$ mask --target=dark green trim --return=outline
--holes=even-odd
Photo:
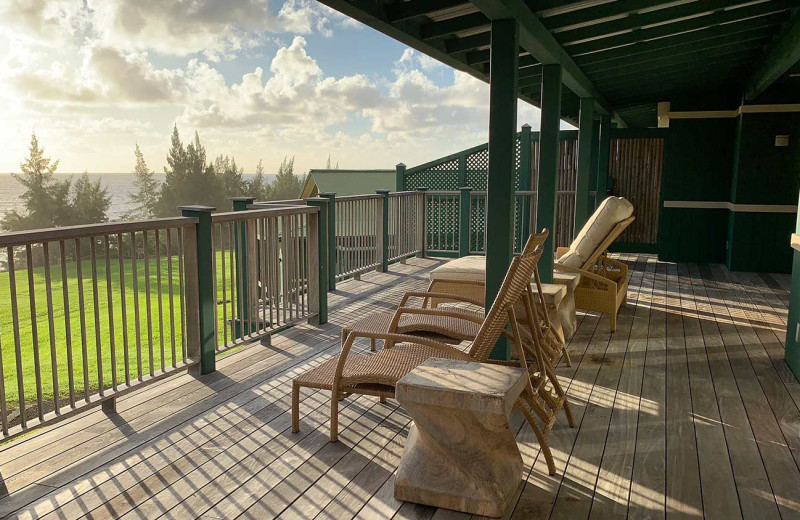
[[[382,230],[381,228],[382,238],[381,243],[382,247],[380,271],[385,273],[388,269],[389,261],[389,196],[390,190],[376,190],[376,193],[382,195]]]
[[[406,165],[402,163],[396,164],[395,191],[400,192],[405,190],[405,185]]]
[[[319,193],[319,197],[327,198],[329,202],[327,213],[327,228],[326,233],[328,238],[327,242],[328,250],[328,289],[332,291],[336,289],[336,278],[337,274],[336,259],[336,252],[335,201],[335,193],[328,192],[324,193]]]
[[[306,199],[306,204],[310,206],[315,206],[319,208],[318,219],[318,235],[317,250],[319,256],[317,260],[318,266],[318,273],[317,296],[319,303],[319,311],[317,319],[317,324],[321,325],[327,323],[328,319],[328,294],[327,281],[329,278],[330,265],[328,261],[328,236],[327,229],[329,200],[325,198],[316,198],[312,199]]]
[[[246,334],[252,333],[258,330],[258,324],[250,320],[250,306],[248,278],[247,229],[247,223],[244,219],[238,223],[239,233],[234,234],[234,256],[236,271],[236,283],[237,301],[246,302],[244,306],[242,316],[234,321],[235,334],[242,337]],[[244,211],[248,211],[248,206],[252,205],[255,201],[255,197],[235,197],[231,199],[233,204],[233,211],[239,212]],[[249,324],[249,331],[245,331],[245,324]],[[242,253],[240,256],[240,249]],[[242,279],[239,278],[241,274]]]
[[[532,155],[532,148],[531,129],[530,125],[526,124],[522,126],[520,148],[519,185],[519,191],[531,191],[532,175],[531,161]],[[521,217],[522,233],[523,241],[530,233],[530,204],[524,202],[521,207]]]
[[[594,101],[590,98],[582,98],[580,103],[578,149],[578,158],[574,216],[574,226],[575,234],[579,233],[590,216],[590,201],[589,194],[591,182],[592,170],[591,152],[593,143],[595,139],[594,131]]]
[[[560,111],[562,87],[561,80],[561,67],[557,65],[545,65],[544,70],[542,94],[541,130],[540,143],[537,211],[537,227],[539,231],[546,228],[550,231],[539,266],[542,281],[546,283],[552,282],[553,270],[553,262],[555,250],[554,241],[554,233],[556,218],[556,206],[557,184],[559,161],[559,140],[558,135],[560,123]]]
[[[474,188],[463,186],[459,188],[460,193],[459,198],[459,256],[463,257],[469,255],[470,214],[470,192]]]
[[[608,175],[610,148],[610,139],[615,130],[611,126],[611,122],[610,117],[601,115],[600,120],[598,157],[598,163],[595,201],[597,206],[606,198],[608,182]]]
[[[182,216],[198,218],[196,226],[196,237],[197,283],[199,342],[200,366],[200,374],[204,375],[215,371],[216,340],[215,329],[215,320],[216,296],[213,289],[213,255],[212,226],[211,213],[217,208],[205,206],[185,206],[177,208],[181,211]]]

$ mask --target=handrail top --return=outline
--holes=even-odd
[[[346,196],[336,197],[336,202],[343,202],[361,200],[378,199],[383,198],[383,194],[362,194],[358,195],[350,195]]]
[[[211,218],[213,223],[240,221],[249,220],[259,218],[284,216],[300,214],[311,214],[319,212],[319,208],[314,206],[285,205],[287,206],[279,206],[243,211],[235,211],[212,214]]]
[[[8,247],[63,240],[142,231],[151,231],[181,227],[186,227],[197,224],[199,219],[195,217],[168,217],[148,220],[103,223],[68,226],[11,232],[0,234],[0,247]]]

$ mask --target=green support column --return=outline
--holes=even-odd
[[[590,188],[590,213],[594,212],[598,203],[596,199],[597,186],[598,168],[599,136],[599,132],[600,124],[599,120],[595,120],[593,126],[593,133],[594,137],[592,141],[591,154],[591,175],[590,179],[591,183]],[[595,192],[595,196],[591,194]]]
[[[328,223],[327,233],[328,255],[328,289],[332,291],[336,289],[336,276],[337,272],[336,259],[336,243],[335,196],[336,194],[332,192],[319,193],[319,196],[328,199],[327,221]]]
[[[594,98],[581,98],[580,103],[578,149],[578,164],[576,184],[574,223],[574,238],[580,231],[590,216],[590,198],[589,194],[592,174],[593,174],[591,156],[593,143],[595,138],[594,133]]]
[[[253,332],[258,329],[258,325],[250,320],[250,313],[248,277],[248,256],[247,252],[248,242],[247,237],[248,233],[246,220],[239,223],[239,232],[234,235],[234,259],[237,279],[236,281],[237,301],[246,302],[243,307],[243,316],[234,321],[234,332],[236,336],[242,336]],[[249,205],[255,201],[255,197],[235,197],[231,199],[233,204],[233,210],[237,212],[242,211],[247,211]],[[246,326],[245,324],[249,324],[250,330],[245,332]],[[245,279],[239,279],[240,272]]]
[[[382,201],[381,232],[381,236],[380,245],[381,249],[380,256],[380,264],[379,271],[384,272],[388,271],[389,259],[389,196],[390,190],[380,189],[375,192],[383,196]]]
[[[521,128],[520,143],[519,190],[522,191],[530,191],[532,181],[531,158],[532,143],[531,132],[531,125],[525,124]],[[530,227],[531,205],[532,196],[522,196],[520,199],[521,209],[520,214],[522,243],[524,244],[530,233]]]
[[[425,258],[427,254],[427,242],[428,244],[427,235],[428,230],[427,227],[427,197],[424,195],[422,207],[422,213],[419,217],[420,219],[419,232],[421,244],[421,248],[420,257]],[[417,187],[416,191],[424,193],[428,191],[428,187]]]
[[[519,39],[518,25],[515,19],[491,21],[490,96],[489,129],[488,151],[489,155],[487,190],[486,231],[486,274],[485,305],[488,310],[496,297],[512,259],[514,235],[514,178],[516,170],[515,160]],[[501,339],[492,354],[493,359],[510,359],[509,342]]]
[[[539,181],[536,205],[536,227],[538,232],[547,227],[550,232],[539,265],[539,270],[543,282],[548,283],[553,282],[553,260],[555,256],[556,193],[558,185],[558,158],[559,152],[558,131],[561,124],[561,65],[542,65],[542,104],[541,129],[539,137]]]
[[[406,165],[402,163],[396,164],[396,172],[395,191],[400,192],[405,190],[405,179]]]
[[[459,187],[463,186],[467,186],[467,154],[461,154],[458,158],[458,177],[457,184]]]
[[[469,255],[470,223],[470,198],[473,187],[459,187],[460,194],[459,199],[459,257],[461,257]]]
[[[186,251],[187,257],[194,253],[196,261],[196,273],[192,262],[187,262],[186,282],[187,288],[187,311],[189,315],[189,323],[187,327],[190,355],[195,351],[191,342],[197,344],[197,353],[200,359],[199,372],[202,376],[215,371],[215,326],[214,313],[216,302],[216,296],[213,290],[213,264],[212,225],[211,214],[216,208],[208,206],[195,206],[183,206],[178,208],[184,217],[192,217],[200,219],[196,226],[195,251]],[[191,327],[192,316],[195,312],[198,317],[197,328]],[[197,292],[192,295],[194,286]]]
[[[610,148],[611,116],[607,115],[601,115],[600,120],[600,126],[597,180],[597,193],[596,202],[598,206],[606,197],[608,182],[608,175]]]
[[[316,233],[317,233],[316,249],[318,254],[317,263],[319,274],[316,285],[312,282],[309,287],[309,303],[313,310],[313,300],[315,297],[318,306],[317,310],[318,314],[314,324],[320,325],[328,322],[328,315],[327,284],[329,267],[328,258],[328,246],[327,233],[328,209],[329,203],[328,199],[322,198],[306,199],[306,205],[319,207]],[[313,239],[310,233],[309,239]]]
[[[537,231],[546,228],[551,232],[545,244],[543,255],[539,263],[539,269],[542,281],[546,283],[552,283],[553,267],[555,250],[554,243],[558,168],[559,160],[559,139],[562,75],[561,64],[549,64],[542,67],[543,75],[542,79],[540,144],[537,198]]]

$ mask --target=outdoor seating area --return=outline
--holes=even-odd
[[[800,495],[796,425],[800,419],[800,387],[783,362],[783,333],[787,312],[788,276],[733,273],[718,265],[664,263],[649,255],[613,255],[630,268],[629,300],[620,310],[617,332],[609,334],[605,315],[578,310],[579,328],[568,344],[573,366],[560,362],[555,370],[571,405],[576,427],[570,429],[563,413],[556,421],[548,440],[558,472],[551,476],[533,431],[519,412],[512,413],[509,423],[522,456],[523,477],[511,501],[511,518],[655,517],[673,513],[688,517],[776,518],[797,515]],[[415,257],[382,273],[374,272],[341,283],[330,295],[328,325],[303,324],[272,335],[271,344],[256,343],[218,358],[217,371],[202,379],[180,374],[118,399],[116,416],[97,409],[30,433],[24,442],[0,445],[0,469],[7,494],[0,499],[0,515],[15,518],[190,518],[469,518],[463,514],[398,501],[394,497],[395,475],[411,425],[411,417],[393,400],[354,395],[340,401],[339,442],[329,443],[330,392],[312,391],[300,403],[301,434],[291,433],[291,380],[340,353],[342,327],[367,314],[395,309],[406,292],[426,290],[431,272],[444,261]],[[358,340],[352,352],[369,354],[369,340]]]

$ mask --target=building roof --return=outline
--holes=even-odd
[[[386,189],[395,190],[395,170],[391,169],[381,170],[354,170],[332,169],[312,169],[307,177],[303,192],[303,198],[313,196],[320,192],[333,192],[338,196],[355,195],[371,193],[379,189]]]
[[[691,100],[698,96],[713,96],[722,91],[751,101],[779,80],[796,91],[800,78],[790,70],[800,58],[800,0],[615,0],[381,0],[320,0],[320,1],[440,61],[483,80],[489,80],[490,21],[514,18],[518,21],[520,47],[518,97],[539,106],[543,63],[563,65],[562,117],[573,122],[577,120],[580,98],[593,98],[598,112],[611,114],[620,126],[656,126],[658,101]]]

